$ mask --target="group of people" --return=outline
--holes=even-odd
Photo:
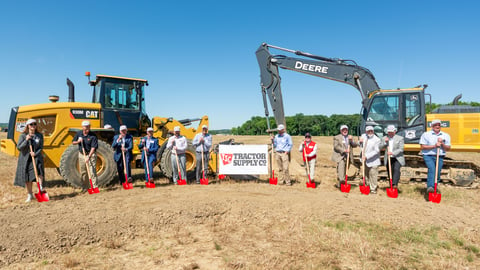
[[[333,143],[333,152],[331,160],[337,163],[337,168],[336,166],[338,181],[335,187],[339,188],[345,182],[348,169],[347,164],[352,164],[354,160],[352,148],[361,147],[361,158],[364,171],[365,182],[370,188],[371,194],[376,194],[378,186],[378,168],[381,164],[381,151],[384,150],[383,163],[392,179],[392,188],[398,188],[398,184],[400,179],[401,167],[406,165],[404,154],[404,138],[396,134],[397,128],[393,125],[387,125],[387,133],[382,139],[375,135],[373,126],[366,126],[364,135],[362,134],[357,143],[349,133],[349,127],[343,124],[340,128],[340,134],[334,136]],[[438,181],[440,181],[440,174],[443,164],[445,153],[451,149],[450,135],[441,131],[441,120],[436,119],[431,122],[431,130],[423,133],[420,139],[421,153],[428,169],[427,180],[427,194],[434,192],[435,178],[435,169],[437,168]],[[290,135],[286,133],[284,125],[280,124],[277,128],[278,134],[271,136],[273,147],[276,153],[275,158],[280,176],[280,183],[285,183],[287,186],[292,184],[289,174],[289,154],[293,146],[292,139]],[[304,163],[309,174],[310,181],[315,181],[315,171],[317,144],[312,141],[310,133],[306,133],[304,141],[300,144],[299,149],[302,154]],[[441,193],[437,187],[436,193]],[[436,166],[437,162],[438,156],[438,166]]]
[[[381,164],[380,150],[386,149],[383,163],[387,169],[387,173],[391,171],[393,188],[397,188],[400,177],[400,168],[405,165],[404,150],[404,138],[396,134],[397,128],[391,124],[387,128],[387,135],[381,139],[374,134],[373,126],[367,126],[357,143],[349,133],[349,127],[343,124],[340,128],[340,134],[334,136],[332,160],[337,163],[338,187],[345,182],[348,163],[353,164],[352,148],[361,147],[361,157],[365,180],[372,194],[377,193],[378,183],[378,168]],[[14,185],[27,188],[27,197],[26,202],[33,200],[32,183],[38,181],[40,188],[40,192],[45,192],[43,187],[44,175],[44,168],[42,152],[43,146],[43,135],[37,129],[37,123],[35,119],[29,119],[23,132],[19,137],[17,147],[19,155]],[[436,166],[438,177],[443,165],[443,159],[446,153],[451,148],[450,135],[441,131],[441,120],[432,120],[431,125],[432,129],[423,133],[420,140],[423,158],[428,169],[427,184],[427,193],[434,192]],[[89,174],[92,181],[92,188],[97,188],[96,167],[96,151],[98,147],[98,138],[90,129],[90,121],[82,121],[82,130],[77,132],[71,143],[78,146],[78,155],[81,179],[85,186],[89,186]],[[128,128],[123,124],[119,129],[119,134],[114,136],[112,145],[114,159],[117,165],[118,176],[120,184],[132,181],[131,169],[133,138],[128,132]],[[284,125],[279,124],[277,128],[278,134],[270,136],[276,154],[275,158],[280,175],[280,183],[292,185],[289,170],[290,155],[293,145],[292,138],[285,130]],[[187,180],[186,165],[186,151],[188,146],[187,139],[180,134],[180,126],[174,126],[174,135],[168,139],[166,148],[171,151],[172,180],[176,185],[179,179]],[[203,124],[201,133],[196,134],[192,143],[196,153],[196,184],[200,183],[200,179],[208,173],[209,152],[212,146],[212,137],[208,132],[208,127]],[[145,169],[145,182],[153,178],[153,168],[156,161],[159,148],[158,138],[153,137],[154,128],[148,127],[146,135],[139,142],[138,147],[142,152],[141,160]],[[302,152],[303,160],[311,181],[315,183],[315,170],[317,145],[312,139],[310,133],[306,133],[304,141],[300,145],[298,150]],[[105,128],[112,128],[106,125]]]
[[[17,146],[19,153],[14,185],[27,188],[27,203],[33,199],[32,182],[39,181],[41,192],[46,192],[43,187],[43,182],[45,173],[42,153],[43,147],[43,135],[37,129],[37,123],[35,119],[29,119],[23,132],[19,138]],[[82,130],[77,132],[72,141],[72,145],[78,145],[78,156],[81,179],[84,187],[90,186],[97,189],[96,163],[97,159],[98,139],[95,133],[91,131],[91,124],[87,120],[82,122]],[[133,157],[132,149],[134,145],[133,136],[129,134],[127,126],[121,125],[118,134],[114,136],[112,144],[114,161],[116,162],[119,182],[122,186],[126,181],[132,182],[131,165]],[[174,126],[174,135],[168,139],[166,149],[171,150],[172,181],[177,184],[179,177],[187,181],[186,162],[187,139],[180,134],[180,126]],[[208,163],[210,151],[212,144],[212,138],[208,131],[208,127],[203,124],[201,133],[196,134],[193,143],[196,153],[197,164],[196,169],[196,182],[200,184],[200,179],[208,173]],[[154,130],[150,126],[147,130],[147,135],[141,138],[138,147],[141,151],[141,161],[145,169],[145,181],[153,181],[153,170],[159,148],[159,140],[153,136]],[[111,125],[105,125],[104,129],[112,129]]]

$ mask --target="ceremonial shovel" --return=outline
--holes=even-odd
[[[180,185],[186,185],[186,180],[184,179],[182,179],[180,168],[178,157],[178,156],[175,151],[175,155],[177,166],[177,167],[179,178],[177,181],[177,184]]]
[[[38,189],[38,193],[36,193],[34,194],[38,202],[45,202],[49,201],[49,197],[46,191],[44,191],[42,192],[39,181],[40,182],[39,178],[36,164],[35,157],[32,156],[32,159],[34,170],[36,180]],[[29,140],[30,152],[33,152],[33,149],[30,141]]]
[[[370,188],[365,182],[365,165],[366,167],[365,161],[364,159],[366,146],[368,142],[368,139],[367,139],[364,146],[362,150],[362,171],[363,181],[363,185],[359,185],[359,188],[362,194],[368,195],[370,192]]]
[[[203,143],[202,146],[201,152],[202,158],[202,178],[200,180],[200,184],[204,185],[208,185],[208,180],[205,176],[204,162],[204,158]]]
[[[307,173],[308,179],[310,181],[306,182],[307,189],[308,188],[315,188],[316,186],[315,182],[312,182],[310,176],[309,166],[308,159],[306,156],[306,152],[305,149],[306,145],[305,145],[303,150],[303,154],[305,158],[306,162]]]
[[[147,176],[148,178],[146,183],[145,184],[147,188],[155,188],[155,183],[152,181],[151,181],[149,169],[149,165],[147,153],[147,149],[148,148],[144,147],[144,156],[147,172]]]
[[[123,188],[126,190],[131,189],[133,188],[133,184],[128,182],[127,169],[126,165],[125,154],[123,150],[122,151],[122,155],[124,167],[125,182],[123,184]],[[124,148],[124,146],[121,147]]]
[[[271,179],[270,177],[269,179],[269,183],[272,185],[277,185],[278,179],[279,178],[275,177],[274,173],[273,164],[274,163],[273,156],[273,152],[274,150],[273,145],[272,143],[271,159],[272,175]]]
[[[352,185],[347,183],[348,177],[348,169],[350,157],[350,145],[348,145],[347,148],[348,151],[347,156],[347,160],[345,170],[345,183],[340,185],[340,187],[341,191],[345,193],[349,193]]]
[[[437,193],[437,189],[438,173],[438,162],[440,149],[441,148],[437,147],[436,161],[435,172],[435,180],[434,191],[433,193],[429,193],[429,200],[433,202],[434,203],[440,203],[441,199],[441,194],[439,193]]]
[[[388,146],[387,148],[388,162],[389,170],[390,186],[391,187],[386,189],[387,195],[389,197],[393,198],[397,198],[398,196],[398,190],[397,188],[393,188],[392,176],[391,165],[391,157],[389,153],[388,155]],[[390,145],[390,140],[389,143]]]
[[[83,143],[83,139],[81,142],[81,143],[84,159],[85,165],[86,163],[86,168],[89,179],[90,185],[90,189],[88,189],[88,193],[90,194],[99,193],[99,191],[98,187],[93,188],[92,178],[91,176],[89,160],[88,162],[87,159]]]

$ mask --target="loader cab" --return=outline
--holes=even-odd
[[[109,124],[118,132],[120,125],[126,125],[130,134],[134,136],[141,136],[151,124],[145,109],[145,97],[144,88],[148,84],[147,80],[103,75],[97,75],[95,81],[90,81],[90,85],[94,87],[93,103],[100,103],[102,107],[102,115],[103,125]]]
[[[364,133],[365,126],[370,125],[374,127],[375,134],[381,138],[387,133],[386,129],[388,125],[395,125],[397,128],[397,134],[405,138],[405,143],[418,144],[419,140],[425,129],[425,115],[424,88],[410,88],[412,89],[380,90],[374,92],[369,95],[368,105],[363,108],[362,115],[361,133]]]

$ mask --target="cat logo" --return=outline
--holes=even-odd
[[[415,138],[416,130],[406,130],[405,133],[405,138],[410,139],[411,139]]]

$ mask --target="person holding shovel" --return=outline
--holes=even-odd
[[[397,128],[393,125],[387,125],[387,136],[383,137],[381,149],[385,148],[384,163],[386,167],[388,174],[389,172],[388,157],[390,156],[391,169],[392,181],[392,188],[394,189],[398,188],[398,185],[400,177],[400,171],[402,166],[405,166],[404,149],[404,137],[396,135]]]
[[[432,129],[423,133],[421,137],[419,142],[421,146],[423,158],[428,169],[427,180],[427,193],[434,193],[435,177],[435,171],[437,155],[438,150],[438,169],[437,167],[438,177],[437,182],[441,181],[440,180],[440,173],[443,166],[443,160],[445,156],[447,151],[451,150],[451,144],[450,135],[446,133],[441,131],[441,120],[436,119],[431,122]],[[437,186],[436,193],[441,193]]]
[[[44,140],[43,139],[43,135],[37,131],[37,123],[35,119],[28,119],[23,133],[19,137],[17,145],[17,149],[19,150],[19,154],[14,182],[14,186],[26,187],[27,191],[27,196],[26,203],[30,202],[34,197],[32,189],[32,183],[38,181],[40,184],[40,192],[44,193],[45,191],[43,186],[44,178],[44,163],[42,153]],[[36,179],[34,166],[36,166],[38,174],[38,179]],[[34,159],[36,164],[32,164]]]
[[[173,181],[176,186],[179,176],[177,172],[180,170],[182,180],[187,181],[186,168],[186,157],[185,153],[188,145],[185,137],[180,134],[180,126],[174,126],[174,136],[171,136],[168,140],[166,148],[171,150],[171,160]],[[177,166],[177,157],[178,161],[179,166]]]
[[[281,124],[277,126],[278,133],[273,137],[272,135],[271,138],[276,153],[275,157],[281,176],[280,183],[284,183],[289,186],[292,185],[289,173],[290,152],[293,145],[291,136],[285,131],[285,125]]]
[[[211,148],[212,144],[212,136],[208,132],[208,128],[205,124],[202,127],[202,133],[196,134],[192,142],[192,144],[196,151],[196,183],[200,185],[200,179],[207,175],[208,171],[209,152]],[[202,157],[203,159],[203,167],[202,164]],[[204,170],[202,176],[202,169]]]
[[[142,150],[142,156],[141,160],[144,166],[145,170],[146,183],[149,179],[149,175],[153,182],[153,166],[157,159],[156,157],[159,146],[158,139],[153,136],[154,130],[150,126],[147,130],[147,136],[143,137],[140,142],[138,148]],[[145,160],[145,156],[147,156],[147,160]],[[147,173],[147,166],[149,171]],[[148,161],[148,166],[146,164]]]
[[[131,161],[133,156],[132,152],[133,146],[133,137],[127,133],[128,130],[126,125],[121,125],[119,129],[120,133],[114,136],[112,146],[114,150],[114,159],[117,165],[117,169],[120,185],[124,185],[123,184],[127,178],[130,183],[132,182],[131,171]],[[127,177],[125,177],[125,170],[127,173]],[[126,168],[123,167],[125,163]],[[125,157],[125,160],[122,158]]]
[[[364,161],[365,167],[365,177],[366,183],[370,188],[370,194],[377,194],[378,180],[378,166],[381,164],[380,159],[380,146],[381,142],[379,138],[374,134],[374,128],[371,126],[367,126],[365,130],[366,130],[366,134],[362,134],[359,142],[363,150],[362,160]]]
[[[309,171],[310,175],[310,180],[311,182],[315,182],[314,178],[315,174],[316,154],[317,148],[317,144],[313,141],[312,141],[310,133],[306,132],[304,141],[300,144],[299,149],[300,152],[302,152],[303,160],[305,164],[308,167],[307,174]]]
[[[91,172],[92,187],[93,189],[97,188],[96,161],[97,157],[96,154],[96,150],[98,147],[98,139],[96,135],[90,129],[90,122],[86,120],[82,122],[82,130],[77,132],[73,139],[72,144],[79,146],[79,152],[78,157],[81,176],[82,182],[84,183],[84,187],[82,191],[86,191],[88,186],[90,186],[88,174],[87,169]]]
[[[336,185],[337,188],[340,188],[341,184],[345,184],[345,175],[348,170],[346,167],[347,156],[349,156],[349,163],[352,164],[354,160],[352,148],[358,147],[358,144],[353,140],[352,136],[347,133],[349,133],[349,129],[347,125],[342,125],[340,128],[340,134],[334,136],[333,148],[333,152],[331,160],[337,163],[337,172],[338,182]]]

